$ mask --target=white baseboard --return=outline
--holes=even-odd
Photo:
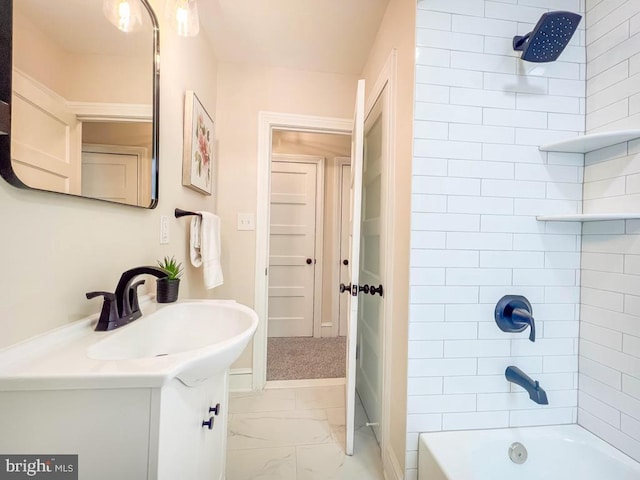
[[[389,447],[384,449],[382,461],[383,463],[383,473],[386,480],[403,480],[404,476],[402,470],[395,454]]]
[[[251,391],[253,388],[253,373],[251,368],[238,368],[234,369],[230,369],[229,374],[229,388],[230,392],[242,392]]]
[[[345,377],[339,378],[315,379],[290,380],[267,381],[265,389],[293,388],[308,387],[320,387],[341,385],[345,385]]]
[[[332,378],[330,379],[316,379],[296,380],[274,381],[268,381],[264,388],[267,389],[290,388],[307,387],[318,387],[340,385],[345,385],[345,378]],[[230,392],[245,392],[253,390],[253,372],[251,368],[237,368],[229,370],[229,388]]]

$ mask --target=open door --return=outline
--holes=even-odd
[[[380,445],[382,419],[384,355],[384,302],[383,287],[386,268],[386,203],[384,199],[386,192],[386,171],[388,167],[388,147],[387,90],[385,86],[365,119],[364,128],[364,146],[362,172],[362,206],[360,240],[360,258],[359,285],[362,285],[362,293],[359,297],[358,330],[357,346],[358,356],[356,371],[356,390],[374,434]]]
[[[351,157],[351,185],[350,194],[351,198],[349,275],[351,282],[347,289],[341,288],[350,298],[347,319],[348,328],[347,333],[346,376],[346,442],[345,449],[347,455],[353,455],[354,450],[356,383],[356,351],[358,308],[358,295],[360,244],[363,162],[364,140],[364,123],[365,81],[359,79],[358,83],[352,136]]]

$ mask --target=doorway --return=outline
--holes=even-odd
[[[269,232],[271,158],[273,133],[279,130],[287,130],[298,132],[337,133],[350,136],[354,130],[353,120],[340,119],[267,112],[260,112],[259,117],[258,146],[258,176],[256,228],[256,268],[254,308],[260,319],[254,338],[252,372],[253,390],[258,391],[265,389],[266,381],[268,312]],[[348,333],[348,351],[351,347],[354,355],[347,363],[353,365],[353,378],[339,379],[341,384],[345,384],[346,400],[346,441],[345,452],[349,455],[353,454],[356,397],[355,388],[356,381],[355,372],[355,339],[357,335]],[[383,324],[382,340],[383,346],[380,358],[382,375],[382,410],[380,420],[380,448],[384,452],[388,429],[385,421],[388,417],[389,407],[387,377],[388,364],[385,360],[385,353],[388,349],[390,323],[387,319]],[[370,111],[383,90],[388,86],[384,109],[385,113],[384,127],[387,131],[387,138],[393,138],[393,130],[389,117],[393,118],[393,110],[390,106],[390,98],[393,98],[392,77],[391,72],[395,71],[395,60],[387,64],[379,79],[372,88],[372,102],[366,110]],[[387,154],[385,185],[392,185],[391,178],[393,170],[389,154],[392,141],[388,140],[384,148]],[[386,216],[394,193],[388,188],[384,188],[381,193],[385,197],[383,211]],[[386,320],[391,299],[392,287],[386,292],[382,315]],[[391,278],[386,272],[390,265],[385,265],[385,278],[390,288]],[[279,382],[270,382],[269,387],[276,388],[283,385],[275,385]],[[334,288],[343,278],[336,277]],[[350,326],[355,334],[356,326],[351,321]],[[348,311],[354,310],[351,299]],[[335,258],[341,258],[341,252],[336,252]],[[353,269],[351,265],[345,266],[345,270]],[[387,248],[393,248],[392,243],[387,243]],[[309,386],[309,383],[301,384],[296,386]],[[359,105],[365,102],[359,97]],[[353,172],[349,172],[349,180],[353,176]],[[343,295],[345,299],[355,297]],[[325,385],[337,384],[322,382]],[[356,147],[355,151],[364,151]],[[359,232],[355,237],[360,238]]]
[[[259,125],[258,136],[258,175],[257,196],[258,200],[256,218],[256,253],[255,294],[254,309],[261,320],[254,335],[252,369],[252,389],[256,391],[261,390],[265,387],[267,379],[268,305],[270,206],[269,202],[271,190],[271,160],[273,141],[273,133],[282,130],[294,132],[327,133],[351,136],[352,130],[352,121],[345,119],[267,112],[260,112],[258,120]]]
[[[340,335],[340,299],[335,281],[341,274],[341,248],[343,244],[341,222],[345,210],[342,185],[344,168],[349,165],[350,136],[343,134],[274,129],[272,133],[270,171],[268,272],[267,380],[300,380],[343,377],[346,351],[345,337]]]

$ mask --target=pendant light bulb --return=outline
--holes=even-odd
[[[176,31],[178,35],[186,37],[195,36],[199,33],[199,18],[197,4],[196,0],[167,0],[166,11],[166,17],[170,24]]]
[[[103,0],[103,12],[106,18],[115,26],[120,30],[124,32],[131,32],[139,29],[142,23],[141,6],[139,0]]]

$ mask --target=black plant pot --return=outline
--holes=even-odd
[[[157,284],[156,301],[159,303],[171,303],[177,301],[179,289],[180,279],[175,279],[161,278],[157,280]]]

